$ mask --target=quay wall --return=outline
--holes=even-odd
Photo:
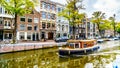
[[[32,50],[45,48],[56,47],[58,47],[66,44],[66,42],[63,42],[59,43],[29,43],[15,44],[0,44],[0,54],[5,53],[14,52],[21,51]]]

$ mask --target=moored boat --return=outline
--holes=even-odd
[[[73,56],[86,55],[97,51],[100,47],[101,46],[97,45],[97,41],[95,40],[68,40],[67,43],[68,41],[68,45],[65,47],[60,47],[59,50],[59,56]]]

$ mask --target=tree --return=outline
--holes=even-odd
[[[120,23],[118,23],[117,26],[116,30],[119,34],[120,36]]]
[[[17,16],[19,15],[20,16],[31,12],[34,8],[35,4],[37,4],[37,0],[10,0],[9,2],[6,0],[0,0],[0,4],[5,8],[5,10],[9,11],[10,14],[14,16],[14,20],[15,20],[14,24],[13,37],[13,43],[16,43],[16,38],[17,24]]]
[[[102,32],[101,28],[101,24],[102,24],[105,17],[105,13],[102,13],[101,11],[97,11],[92,14],[93,16],[91,22],[95,23],[97,25],[98,31],[98,35],[101,36],[101,30]]]
[[[116,35],[116,26],[115,19],[115,15],[114,13],[113,17],[109,17],[109,20],[111,20],[111,24],[113,28],[114,32],[114,38]]]
[[[72,26],[72,36],[73,34],[72,39],[75,39],[75,30],[77,25],[80,24],[82,19],[84,18],[85,14],[83,13],[79,13],[79,9],[82,9],[81,5],[75,5],[80,2],[81,4],[82,0],[66,0],[67,2],[66,8],[61,12],[57,15],[62,16],[65,18],[69,21],[70,26]],[[77,6],[78,6],[78,7],[77,8]]]
[[[105,30],[109,30],[112,29],[111,22],[108,20],[104,20],[100,21],[102,22],[100,25],[100,29],[102,37],[104,37],[105,31]]]

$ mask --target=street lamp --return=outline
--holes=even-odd
[[[113,21],[114,33],[114,38],[116,35],[116,30],[115,23],[115,19],[116,15],[114,13],[113,17]]]

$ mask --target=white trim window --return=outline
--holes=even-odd
[[[20,30],[25,30],[26,28],[25,29],[25,24],[20,24]]]
[[[27,35],[27,40],[31,40],[32,39],[32,35],[31,32],[28,32]]]
[[[28,23],[27,30],[32,30],[32,25],[29,25]]]
[[[24,32],[20,32],[19,38],[20,40],[24,40],[25,38],[25,33]]]
[[[38,18],[34,18],[34,23],[39,23],[39,19]]]

